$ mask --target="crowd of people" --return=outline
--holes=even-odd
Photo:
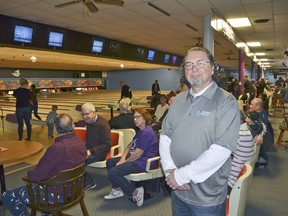
[[[167,186],[171,188],[172,210],[174,216],[181,215],[203,215],[224,216],[226,209],[226,198],[230,193],[244,164],[254,156],[254,145],[261,145],[259,156],[256,166],[264,170],[268,165],[268,159],[267,152],[274,142],[274,132],[268,118],[263,95],[271,87],[262,77],[257,83],[245,78],[243,95],[238,94],[240,84],[236,79],[229,85],[220,86],[213,80],[215,60],[210,51],[202,47],[196,47],[189,50],[184,58],[183,71],[183,77],[178,88],[167,95],[161,94],[158,79],[152,84],[152,98],[151,107],[155,109],[152,115],[145,109],[138,109],[132,110],[132,90],[124,81],[120,81],[121,93],[119,104],[120,115],[112,118],[108,121],[96,112],[94,105],[90,103],[84,103],[81,107],[81,114],[87,130],[85,144],[73,134],[72,117],[66,114],[57,115],[57,106],[52,106],[52,110],[48,116],[46,122],[49,127],[48,136],[53,139],[54,124],[59,135],[52,146],[48,148],[45,154],[34,169],[28,172],[28,178],[41,181],[49,178],[65,169],[75,167],[82,163],[90,164],[97,161],[104,161],[112,146],[111,129],[119,129],[132,128],[136,131],[136,135],[124,151],[121,157],[108,159],[106,164],[108,176],[112,189],[104,198],[108,200],[122,197],[126,194],[131,197],[138,207],[142,206],[144,199],[144,187],[137,187],[126,179],[126,175],[133,173],[145,172],[147,159],[160,154],[162,168],[164,173]],[[30,121],[32,109],[37,119],[37,96],[29,90],[27,80],[20,79],[21,87],[15,91],[19,140],[23,137],[23,118],[27,127],[27,140],[31,140],[31,128]],[[25,205],[28,201],[26,187],[15,189],[3,193],[3,203],[14,215],[28,215]],[[85,190],[91,190],[97,186],[92,177],[86,172],[85,179]],[[246,107],[243,111],[239,108],[237,100],[245,100]],[[274,84],[284,87],[287,83],[285,78]],[[31,106],[31,98],[33,98],[33,110]],[[25,196],[18,198],[22,192]]]

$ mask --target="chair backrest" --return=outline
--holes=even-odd
[[[283,95],[279,94],[273,94],[272,99],[272,106],[276,107],[279,106],[283,106],[284,104],[284,99]]]
[[[130,129],[113,129],[113,131],[119,131],[123,132],[124,138],[124,151],[127,146],[133,139],[136,134],[135,130],[132,128],[128,128]]]
[[[122,155],[124,151],[124,136],[122,131],[114,130],[115,129],[111,130],[111,141],[112,139],[111,147],[113,148],[113,146],[120,145],[119,151],[117,147],[113,152],[115,153],[112,155]],[[75,127],[73,131],[76,135],[78,137],[84,141],[85,143],[86,139],[86,128],[80,127]],[[109,151],[105,159],[106,160],[108,160],[111,156],[111,151]]]
[[[254,143],[254,153],[252,158],[247,163],[251,165],[253,171],[252,172],[254,171],[255,165],[258,159],[261,145],[259,144]]]
[[[113,149],[113,155],[111,155],[111,151],[107,153],[106,160],[107,160],[111,157],[116,156],[114,155],[119,155],[119,156],[123,154],[124,152],[124,135],[122,131],[120,131],[112,129],[111,132],[111,141],[112,139],[111,148],[112,150],[114,146],[119,145],[120,147],[115,149],[114,151]]]
[[[77,137],[78,137],[85,142],[86,140],[86,128],[84,127],[75,127],[73,131],[73,133],[75,133]]]
[[[252,177],[252,167],[247,162],[242,169],[244,168],[243,172],[239,172],[243,175],[239,176],[239,177],[234,186],[232,189],[229,200],[229,211],[228,216],[244,216],[248,192],[250,181]],[[244,172],[245,168],[247,172]]]
[[[36,210],[44,212],[53,213],[59,212],[69,208],[79,203],[83,202],[84,192],[84,183],[85,163],[84,163],[74,168],[62,171],[55,176],[47,180],[43,181],[33,181],[29,180],[25,177],[22,179],[27,183],[27,187],[29,196],[29,202],[26,206],[30,207],[33,211]],[[50,192],[54,194],[53,198],[49,197]]]

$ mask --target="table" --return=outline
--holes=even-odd
[[[42,151],[43,147],[44,146],[40,143],[35,141],[18,141],[14,140],[16,141],[0,141],[0,147],[5,147],[9,149],[6,151],[0,152],[0,174],[1,190],[1,194],[6,191],[5,177],[4,174],[4,164],[8,164],[14,162],[22,160],[28,157],[33,156],[37,154]],[[1,200],[0,203],[1,205]]]

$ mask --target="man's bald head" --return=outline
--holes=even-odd
[[[250,110],[252,111],[261,112],[263,108],[263,100],[260,98],[254,98],[251,102],[249,106]]]

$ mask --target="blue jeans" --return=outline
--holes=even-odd
[[[46,123],[48,128],[48,135],[49,137],[53,136],[54,128],[54,123]]]
[[[26,186],[22,186],[24,187],[17,188],[4,192],[2,198],[3,203],[5,208],[8,209],[13,216],[30,216],[30,214],[26,206],[26,205],[29,201],[28,191]],[[54,202],[54,197],[52,193],[48,193],[48,199]],[[45,200],[43,190],[40,190],[40,195],[42,200]],[[58,202],[63,202],[63,197],[59,196],[58,197]]]
[[[31,139],[31,126],[30,121],[31,111],[31,107],[16,107],[16,114],[18,125],[18,133],[19,139],[22,139],[23,133],[23,121],[24,119],[27,129],[27,138],[30,139]]]
[[[116,158],[110,158],[106,163],[107,168],[108,172],[108,177],[110,181],[112,184],[112,188],[116,188],[120,187],[125,193],[131,196],[132,194],[135,190],[135,186],[128,181],[124,176],[134,173],[138,173],[142,172],[138,165],[136,163],[132,162],[126,162],[120,165],[116,166],[117,162],[120,160],[120,156]]]
[[[176,196],[174,192],[172,192],[171,195],[172,200],[173,216],[225,216],[226,214],[226,200],[222,203],[218,205],[214,206],[200,206],[189,204],[184,202]]]

